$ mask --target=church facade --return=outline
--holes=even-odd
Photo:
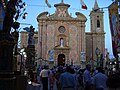
[[[105,45],[105,37],[104,26],[103,11],[99,9],[97,2],[96,0],[92,11],[90,13],[90,32],[85,32],[86,28],[85,30],[86,25],[85,25],[87,20],[86,16],[79,12],[76,12],[76,17],[73,17],[69,14],[68,9],[71,6],[68,4],[66,4],[62,2],[54,5],[55,8],[56,6],[56,10],[54,14],[50,15],[49,16],[48,12],[43,12],[39,14],[37,18],[38,24],[38,45],[37,52],[38,58],[42,58],[47,61],[53,62],[54,65],[61,65],[63,66],[67,64],[84,65],[82,64],[90,63],[94,64],[98,58],[99,55],[104,53]]]

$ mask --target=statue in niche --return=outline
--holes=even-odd
[[[60,38],[60,47],[64,47],[64,42],[63,38]]]

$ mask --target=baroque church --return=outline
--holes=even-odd
[[[54,6],[56,9],[55,13],[51,15],[48,14],[48,12],[43,12],[39,14],[37,18],[38,24],[38,48],[37,55],[45,60],[52,62],[53,62],[54,65],[61,65],[63,66],[67,64],[84,65],[87,63],[97,64],[96,63],[100,53],[103,54],[105,49],[105,41],[104,22],[104,18],[103,14],[104,14],[103,10],[100,9],[98,5],[97,0],[95,0],[94,6],[90,13],[90,32],[85,32],[86,23],[87,19],[86,16],[79,12],[76,12],[76,17],[72,17],[69,13],[68,10],[70,6],[69,4],[66,4],[63,2],[56,4]]]
[[[79,65],[82,67],[83,67],[88,63],[93,64],[91,65],[95,66],[100,63],[100,59],[102,54],[104,54],[105,48],[105,41],[104,22],[104,14],[103,10],[100,9],[98,5],[97,0],[95,0],[95,2],[93,8],[90,13],[90,32],[86,32],[86,25],[87,19],[85,15],[84,15],[80,12],[76,12],[76,17],[72,17],[69,13],[68,10],[70,6],[69,4],[65,4],[65,3],[61,1],[61,3],[55,4],[54,7],[56,8],[55,13],[54,13],[50,15],[48,13],[50,12],[43,12],[39,14],[37,18],[38,24],[38,33],[35,33],[34,37],[37,42],[35,45],[36,57],[40,59],[41,58],[38,63],[39,65],[41,62],[41,60],[48,63],[50,65],[60,65],[65,66],[63,65],[70,64]],[[24,32],[25,33],[21,33],[21,45],[26,45],[27,47],[27,38],[28,34]]]

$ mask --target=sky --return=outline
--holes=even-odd
[[[22,28],[31,26],[29,24],[33,25],[33,27],[34,27],[36,31],[38,31],[38,27],[37,16],[41,13],[45,11],[50,12],[48,13],[53,14],[55,12],[56,8],[55,9],[54,4],[57,4],[61,2],[61,0],[48,0],[48,1],[51,5],[52,7],[51,8],[47,7],[46,3],[45,5],[45,0],[22,0],[27,4],[26,9],[26,11],[28,14],[25,20],[19,19],[18,21],[21,23],[25,23],[29,25],[21,24],[20,26],[22,31]],[[94,4],[95,0],[83,0],[86,5],[87,5],[88,9],[86,10],[81,8],[81,5],[80,0],[63,0],[65,4],[69,4],[70,6],[69,10],[68,8],[69,15],[71,12],[72,16],[72,17],[76,17],[75,14],[75,12],[79,12],[85,15],[87,19],[86,26],[86,32],[89,32],[90,30],[90,18],[89,16],[90,12],[94,6]],[[104,30],[106,34],[105,35],[105,48],[108,48],[108,52],[110,53],[110,57],[114,56],[112,54],[112,48],[111,35],[109,23],[109,19],[108,8],[105,8],[103,9],[104,13]],[[108,7],[112,2],[112,0],[97,0],[99,8]]]

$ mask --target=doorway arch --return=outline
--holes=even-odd
[[[65,55],[63,54],[59,54],[58,57],[58,66],[65,66]]]

